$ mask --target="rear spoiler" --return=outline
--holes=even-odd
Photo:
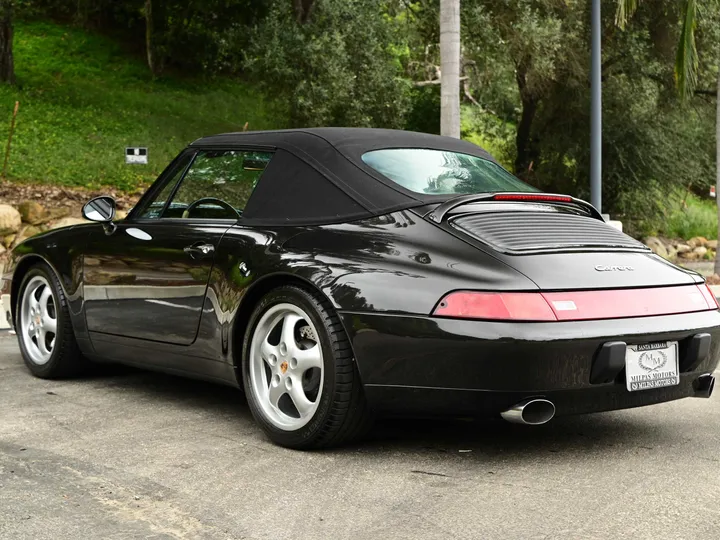
[[[441,204],[426,216],[431,220],[437,223],[441,223],[447,213],[459,206],[473,202],[494,201],[529,202],[543,202],[565,204],[576,206],[586,211],[593,217],[604,222],[604,219],[598,210],[588,202],[567,195],[536,193],[527,193],[517,192],[515,193],[496,193],[474,194],[466,195],[455,197]]]

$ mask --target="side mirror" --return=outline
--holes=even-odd
[[[84,218],[90,221],[104,223],[110,223],[114,219],[116,211],[116,202],[112,197],[106,196],[102,196],[91,200],[83,207],[82,213]]]

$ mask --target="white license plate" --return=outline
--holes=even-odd
[[[678,342],[658,342],[653,343],[634,345],[628,345],[626,352],[626,382],[628,391],[636,391],[678,385],[680,381],[678,365]]]

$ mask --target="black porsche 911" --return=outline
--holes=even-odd
[[[592,205],[568,196],[542,193],[515,178],[479,147],[455,139],[390,130],[323,128],[217,135],[195,141],[174,160],[124,220],[114,221],[115,201],[105,196],[87,203],[83,215],[92,222],[38,235],[15,247],[2,289],[27,367],[38,377],[57,378],[81,373],[88,361],[124,363],[243,387],[254,417],[274,442],[294,449],[331,446],[361,435],[375,414],[490,417],[499,416],[516,423],[541,424],[558,415],[614,410],[712,394],[720,344],[720,314],[716,300],[699,275],[676,267],[608,224]]]

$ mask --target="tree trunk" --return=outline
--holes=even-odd
[[[312,10],[314,5],[314,0],[293,0],[293,8],[298,24],[305,24],[309,19]]]
[[[145,0],[145,4],[146,34],[146,50],[148,66],[154,77],[156,74],[156,66],[153,51],[153,25],[152,4],[152,0]]]
[[[716,201],[718,208],[718,237],[720,240],[720,66],[718,66],[717,96],[716,105],[716,176]],[[720,257],[717,256],[718,251],[716,251],[716,255],[714,269],[714,274],[720,274]]]
[[[0,82],[15,84],[15,78],[13,52],[13,0],[0,0]]]
[[[522,106],[521,118],[517,128],[516,139],[516,146],[517,154],[515,162],[515,174],[524,180],[528,180],[531,174],[531,168],[540,156],[535,142],[532,137],[532,128],[537,110],[538,102],[537,98],[528,91],[526,78],[527,74],[527,65],[530,60],[526,58],[521,61],[516,70],[516,79],[521,100]]]
[[[460,0],[440,0],[440,45],[441,67],[441,135],[460,138]]]

